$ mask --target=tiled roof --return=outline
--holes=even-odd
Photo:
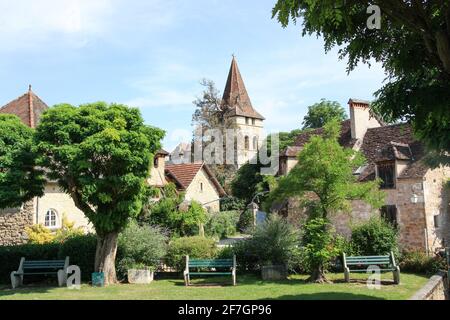
[[[251,101],[246,89],[235,58],[233,57],[228,77],[223,96],[222,100],[225,105],[229,109],[227,113],[228,116],[244,116],[264,120],[265,118],[254,109],[252,105]]]
[[[348,148],[352,148],[357,140],[351,138],[351,124],[350,120],[346,120],[341,123],[341,133],[339,139],[339,143],[343,146]],[[309,141],[312,136],[317,135],[321,135],[325,132],[323,128],[320,128],[302,133],[297,137],[294,146],[298,148],[301,148]]]
[[[186,190],[191,184],[197,174],[200,170],[204,169],[207,174],[221,196],[226,194],[226,193],[209,168],[206,164],[202,163],[188,163],[184,164],[167,164],[165,169],[169,179],[175,180],[174,181],[182,190]]]
[[[402,160],[409,161],[409,165],[403,171],[399,178],[416,178],[423,177],[428,168],[421,160],[424,155],[424,149],[422,144],[414,138],[412,127],[408,124],[398,124],[394,125],[368,129],[364,137],[363,142],[361,147],[361,151],[371,165],[368,166],[360,176],[360,180],[365,180],[370,179],[375,176],[374,164],[381,161],[398,160]]]
[[[40,98],[31,91],[31,85],[29,91],[23,95],[0,108],[0,113],[4,113],[17,115],[21,119],[23,123],[30,127],[35,128],[39,122],[41,114],[45,111],[48,107]]]
[[[166,156],[170,154],[165,150],[163,149],[158,149],[160,150],[157,150],[156,155],[161,155]]]
[[[373,180],[375,177],[375,163],[383,161],[401,160],[409,162],[408,166],[404,169],[398,178],[419,178],[424,176],[429,167],[421,161],[424,155],[424,149],[422,144],[414,138],[411,125],[407,124],[397,124],[368,129],[364,137],[360,150],[366,158],[368,163],[364,170],[360,173],[359,180],[364,181]],[[311,136],[323,134],[323,128],[319,128],[299,135],[296,140],[294,146],[288,148],[280,155],[293,157],[297,155],[305,144],[310,140]],[[345,120],[342,124],[339,142],[343,147],[352,148],[357,140],[351,138],[351,125],[350,120]]]

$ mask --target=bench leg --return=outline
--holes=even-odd
[[[397,266],[395,271],[393,271],[393,276],[395,285],[396,284],[400,284],[400,270],[399,266]]]
[[[233,282],[233,286],[236,286],[236,275],[235,271],[233,271],[232,278]]]
[[[64,286],[67,282],[67,276],[65,272],[65,270],[58,270],[57,276],[58,280],[58,284],[60,288],[61,287]]]
[[[344,274],[345,282],[350,282],[350,271],[348,267],[344,269]]]
[[[14,271],[10,273],[11,283],[12,289],[16,289],[18,287],[23,285],[23,275],[17,275],[16,276],[15,271]]]
[[[185,286],[189,286],[190,282],[189,275],[185,270],[184,273],[184,278]]]

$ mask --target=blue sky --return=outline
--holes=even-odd
[[[232,54],[235,54],[254,107],[267,118],[265,125],[268,132],[290,130],[299,127],[308,107],[322,98],[339,101],[346,109],[348,98],[372,99],[372,93],[380,87],[385,76],[380,65],[362,66],[347,76],[345,61],[339,61],[335,50],[325,55],[322,40],[315,37],[301,37],[300,27],[292,26],[284,30],[271,16],[271,10],[276,0],[84,0],[0,0],[0,106],[24,93],[30,83],[34,91],[49,105],[65,102],[75,104],[97,101],[125,103],[140,108],[147,123],[164,129],[168,132],[163,145],[170,151],[178,142],[189,138],[191,115],[194,109],[192,102],[201,92],[200,80],[205,77],[214,81],[220,91],[224,88]]]

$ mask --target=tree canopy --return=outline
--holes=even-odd
[[[389,0],[369,1],[349,0],[345,1],[323,0],[278,0],[273,10],[273,15],[285,28],[292,21],[302,23],[303,35],[315,34],[324,38],[326,52],[333,47],[339,47],[339,57],[348,59],[348,72],[352,71],[360,62],[369,64],[374,60],[382,64],[388,76],[388,81],[376,92],[377,98],[372,106],[373,110],[388,122],[406,120],[411,122],[418,138],[434,151],[440,163],[449,163],[450,139],[450,67],[450,1],[399,1]],[[381,28],[372,30],[366,27],[370,16],[367,12],[369,5],[377,5],[381,8],[382,20]]]
[[[35,166],[36,155],[32,152],[33,138],[33,130],[21,122],[21,121],[16,115],[0,114],[0,208],[17,207],[37,196],[42,196],[45,180],[42,171]]]
[[[357,168],[363,165],[366,161],[361,153],[341,146],[338,141],[340,128],[339,121],[335,119],[324,126],[324,136],[314,135],[304,147],[298,156],[298,164],[284,177],[280,178],[278,185],[269,196],[268,203],[292,197],[298,197],[302,199],[305,206],[312,210],[315,215],[327,219],[330,214],[340,211],[349,212],[351,207],[351,200],[363,200],[375,207],[379,207],[382,203],[383,198],[378,189],[379,181],[359,182],[353,173]]]
[[[302,124],[304,129],[312,128],[319,128],[323,127],[326,123],[335,118],[341,121],[345,120],[347,117],[346,113],[344,109],[338,102],[334,101],[329,101],[325,99],[321,99],[321,101],[312,105],[308,107],[308,112],[304,119]]]
[[[68,104],[63,104],[52,107],[43,115],[36,131],[36,148],[40,155],[40,165],[47,169],[49,178],[57,180],[62,189],[72,197],[76,206],[83,212],[95,228],[98,239],[95,269],[104,271],[106,284],[116,282],[115,267],[115,260],[118,233],[124,229],[131,218],[137,217],[148,197],[150,188],[147,183],[154,154],[160,147],[160,141],[165,134],[162,130],[145,125],[138,109],[128,107],[124,105],[99,102],[75,107]]]

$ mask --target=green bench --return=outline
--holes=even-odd
[[[232,277],[233,286],[237,285],[236,284],[236,258],[234,255],[233,259],[190,259],[189,256],[186,256],[186,267],[184,273],[184,280],[186,286],[190,285],[190,280],[191,276],[214,276],[231,275]],[[224,269],[228,271],[217,271],[217,269]],[[203,269],[209,269],[209,271],[199,271]],[[196,269],[197,271],[191,271],[191,269]]]
[[[60,287],[64,285],[67,280],[67,274],[66,272],[69,265],[69,257],[66,257],[65,260],[26,260],[23,256],[20,261],[19,267],[17,271],[11,272],[11,283],[13,290],[19,286],[23,285],[23,280],[24,276],[33,275],[57,275],[58,280],[58,284]]]
[[[350,272],[367,272],[367,268],[370,266],[378,266],[381,272],[393,272],[394,282],[399,285],[400,281],[400,267],[396,264],[393,252],[391,252],[390,255],[380,256],[347,256],[343,252],[343,260],[345,280],[346,282],[350,282]],[[366,267],[363,269],[359,268],[361,267]]]

